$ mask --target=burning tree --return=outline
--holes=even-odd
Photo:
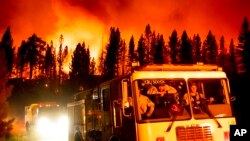
[[[6,60],[4,51],[1,47],[0,52],[0,140],[5,137],[9,135],[10,135],[10,131],[12,130],[12,124],[14,120],[15,119],[8,119],[8,106],[7,99],[10,95],[12,89],[11,87],[7,85],[9,76],[8,69],[6,65],[7,60]]]

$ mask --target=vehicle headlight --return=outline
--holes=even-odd
[[[48,118],[44,117],[40,118],[39,117],[37,124],[37,125],[39,128],[42,127],[48,127],[49,122]]]
[[[40,135],[46,135],[48,132],[48,130],[51,125],[51,124],[48,118],[46,117],[42,117],[38,119],[37,124],[37,130]]]
[[[60,115],[62,116],[54,117],[55,118],[43,117],[39,118],[37,122],[37,132],[40,137],[47,138],[47,137],[52,138],[66,138],[67,140],[68,124],[68,117],[64,115]]]
[[[56,131],[58,132],[56,134],[60,135],[62,137],[67,136],[68,128],[68,117],[64,115],[62,117],[61,115],[58,119],[56,128],[58,129]]]
[[[59,125],[68,125],[68,117],[64,115],[64,116],[59,117],[58,122]]]

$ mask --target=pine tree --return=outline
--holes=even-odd
[[[147,57],[146,48],[144,40],[145,40],[142,34],[139,39],[138,44],[137,50],[138,56],[137,57],[140,64],[140,65],[144,65],[147,64]]]
[[[129,46],[128,57],[128,67],[127,72],[128,74],[132,72],[132,64],[136,59],[135,46],[134,39],[133,35],[132,35],[129,42]]]
[[[53,53],[53,45],[49,46],[48,44],[47,46],[45,56],[45,66],[44,64],[45,68],[45,73],[47,78],[53,78],[53,72],[55,68],[54,69],[55,57]]]
[[[117,56],[118,61],[117,66],[118,64],[117,76],[121,76],[126,74],[125,73],[127,70],[127,55],[126,51],[127,52],[126,48],[126,44],[124,40],[121,40],[118,50],[118,58]]]
[[[76,78],[80,75],[80,70],[81,68],[80,67],[82,59],[81,61],[81,55],[83,54],[83,50],[81,45],[82,44],[78,43],[73,53],[71,61],[71,65],[70,69],[71,69],[70,73],[70,77],[71,79]]]
[[[247,17],[245,17],[242,24],[240,33],[238,38],[239,42],[238,47],[239,54],[242,58],[241,63],[244,67],[243,66],[243,71],[247,73],[248,74],[250,74],[250,34],[249,23]]]
[[[8,72],[11,73],[12,73],[13,66],[14,60],[13,62],[14,58],[14,53],[13,40],[10,28],[11,27],[7,27],[7,28],[4,34],[3,34],[0,46],[0,48],[3,48],[5,52],[6,56],[7,64]]]
[[[104,71],[105,79],[110,79],[114,78],[118,69],[118,51],[121,39],[120,34],[119,28],[110,27],[110,35],[108,44],[106,48],[107,54],[104,62],[105,64],[105,69]]]
[[[20,47],[18,48],[17,57],[17,63],[18,77],[21,78],[23,77],[23,73],[25,69],[25,65],[27,62],[27,52],[26,54],[27,49],[28,45],[27,47],[27,42],[23,40]]]
[[[58,78],[59,88],[60,90],[60,86],[62,82],[62,78],[61,80],[62,76],[62,71],[63,67],[62,69],[63,63],[63,47],[62,46],[64,39],[63,35],[60,35],[59,41],[60,43],[57,57],[58,67]]]
[[[219,58],[219,62],[218,63],[220,67],[221,65],[224,69],[225,65],[225,57],[226,55],[225,42],[223,35],[220,40],[220,47],[218,52]]]
[[[157,44],[158,44],[159,36],[158,39],[154,30],[151,35],[151,41],[149,53],[150,54],[149,57],[150,55],[149,62],[147,63],[152,64],[154,63],[154,56],[156,52]]]
[[[57,62],[56,58],[57,60],[56,54],[56,50],[53,45],[53,42],[51,41],[52,52],[53,56],[53,71],[52,69],[53,74],[51,75],[53,75],[53,79],[56,80],[57,78]]]
[[[106,72],[103,70],[107,70],[105,68],[104,60],[105,62],[104,58],[105,60],[105,53],[103,49],[102,49],[98,59],[99,59],[98,71],[101,76],[104,76],[104,72]]]
[[[180,63],[179,62],[180,58],[179,49],[180,48],[179,45],[179,41],[178,37],[177,32],[178,31],[174,30],[169,38],[169,42],[168,44],[170,48],[171,60],[172,64]]]
[[[87,48],[85,48],[84,62],[84,66],[85,70],[84,68],[85,81],[87,82],[88,78],[90,74],[90,72],[89,68],[91,60],[89,47]]]
[[[203,62],[209,64],[209,63],[213,64],[217,64],[218,62],[218,46],[216,42],[215,36],[213,35],[211,31],[209,31],[207,36],[203,44],[202,52]]]
[[[68,55],[69,53],[69,47],[66,45],[64,48],[63,53],[62,57],[63,55],[63,64],[65,64],[70,56]],[[66,79],[67,77],[67,72],[64,71],[63,73],[64,75],[64,80],[66,75]],[[65,67],[68,67],[64,65],[63,66],[63,70],[65,70],[64,66]]]
[[[194,36],[192,42],[192,57],[193,63],[201,62],[202,61],[201,54],[201,40],[199,34],[195,35]]]
[[[135,58],[135,46],[133,34],[131,38],[130,37],[129,46],[129,57],[131,62],[133,62],[133,61]]]
[[[154,63],[157,64],[163,64],[164,62],[164,56],[165,48],[165,44],[164,40],[163,35],[159,35],[158,33],[157,38],[157,43],[154,55]]]
[[[151,28],[149,24],[148,23],[145,29],[145,41],[144,39],[145,43],[145,54],[147,59],[145,60],[147,63],[147,64],[152,62],[153,61],[152,58],[153,58],[152,55],[152,45],[151,47],[152,43],[151,45],[152,41],[152,33]]]
[[[232,78],[236,76],[237,72],[237,66],[236,59],[235,48],[234,41],[235,40],[231,39],[229,47],[229,52],[226,58],[227,61],[225,61],[226,63],[225,67],[225,71],[226,71],[230,79],[231,78]]]
[[[32,79],[33,77],[33,72],[35,68],[36,68],[39,61],[40,60],[44,59],[44,57],[41,51],[44,51],[45,49],[46,42],[44,41],[39,37],[35,34],[34,34],[30,37],[29,38],[27,42],[27,49],[26,53],[27,61],[29,64],[30,71],[29,72],[29,78]]]
[[[83,79],[84,75],[83,73],[84,71],[84,59],[85,51],[85,47],[82,46],[86,44],[82,44],[78,43],[74,51],[72,56],[71,65],[70,78],[73,79],[80,78],[78,79]]]
[[[96,73],[96,62],[93,56],[90,63],[90,65],[89,72],[90,76],[94,76]]]
[[[89,87],[88,82],[89,77],[90,73],[90,56],[89,49],[85,47],[85,42],[83,42],[83,44],[78,43],[73,53],[72,60],[71,59],[70,75],[70,79],[72,80],[76,80],[79,86],[82,86]]]
[[[181,63],[187,64],[191,64],[193,63],[192,58],[192,50],[191,41],[188,36],[185,30],[184,30],[181,37],[180,48]]]

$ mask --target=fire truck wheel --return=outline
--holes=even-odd
[[[118,136],[114,135],[110,137],[109,141],[120,141],[120,138]]]

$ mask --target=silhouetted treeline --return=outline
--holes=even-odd
[[[134,36],[132,35],[128,45],[122,37],[119,28],[111,27],[108,41],[104,47],[100,49],[100,54],[99,58],[94,58],[90,56],[89,45],[88,48],[84,40],[82,43],[78,43],[73,52],[73,56],[69,56],[71,60],[69,72],[65,72],[65,67],[64,65],[69,54],[69,48],[73,48],[71,45],[67,46],[63,46],[63,35],[59,36],[60,45],[57,47],[54,46],[52,40],[49,44],[35,34],[31,35],[27,40],[23,40],[19,47],[14,47],[10,27],[8,27],[2,37],[1,46],[5,51],[8,71],[11,75],[12,78],[36,79],[41,78],[46,79],[46,83],[52,83],[48,86],[53,86],[56,92],[60,92],[62,83],[66,80],[70,80],[78,84],[74,85],[76,89],[83,88],[88,88],[92,83],[89,78],[95,78],[97,74],[104,80],[111,79],[118,76],[129,74],[131,71],[131,67],[132,61],[139,61],[140,65],[151,64],[193,64],[198,62],[202,62],[206,64],[216,64],[222,67],[231,79],[238,74],[248,74],[250,71],[249,23],[247,17],[245,17],[239,32],[238,44],[236,46],[232,38],[229,46],[225,46],[225,40],[223,36],[217,42],[215,36],[210,29],[203,42],[198,34],[194,34],[191,38],[185,30],[179,36],[175,28],[167,39],[160,33],[158,33],[152,29],[150,25],[146,25],[144,33],[139,38],[137,42],[134,40]]]
[[[111,79],[118,76],[129,74],[131,71],[131,66],[133,61],[138,61],[140,65],[151,64],[193,64],[198,62],[202,62],[206,64],[216,64],[222,67],[231,79],[238,74],[246,74],[250,71],[249,26],[247,17],[245,17],[239,32],[238,44],[236,46],[232,38],[229,46],[225,46],[224,36],[220,37],[220,41],[216,41],[215,36],[210,29],[203,42],[198,34],[194,34],[191,38],[185,30],[179,36],[175,28],[167,39],[160,33],[158,33],[152,29],[150,25],[146,25],[144,33],[139,38],[136,42],[133,35],[132,35],[128,45],[122,37],[119,28],[111,27],[108,41],[104,47],[100,49],[100,54],[99,58],[94,58],[90,56],[89,46],[83,41],[82,43],[78,43],[73,52],[72,56],[69,56],[69,49],[73,47],[71,45],[65,46],[63,44],[64,39],[62,34],[59,38],[60,45],[56,47],[53,45],[53,41],[47,43],[35,34],[31,35],[27,40],[23,40],[19,47],[14,47],[10,27],[8,27],[2,37],[1,44],[1,48],[5,49],[8,70],[12,78],[33,79],[45,79],[48,86],[53,87],[56,93],[60,93],[62,84],[65,80],[74,82],[75,86],[74,90],[87,88],[94,83],[97,74],[104,80]],[[65,72],[65,67],[64,65],[68,56],[71,60],[69,72]]]

